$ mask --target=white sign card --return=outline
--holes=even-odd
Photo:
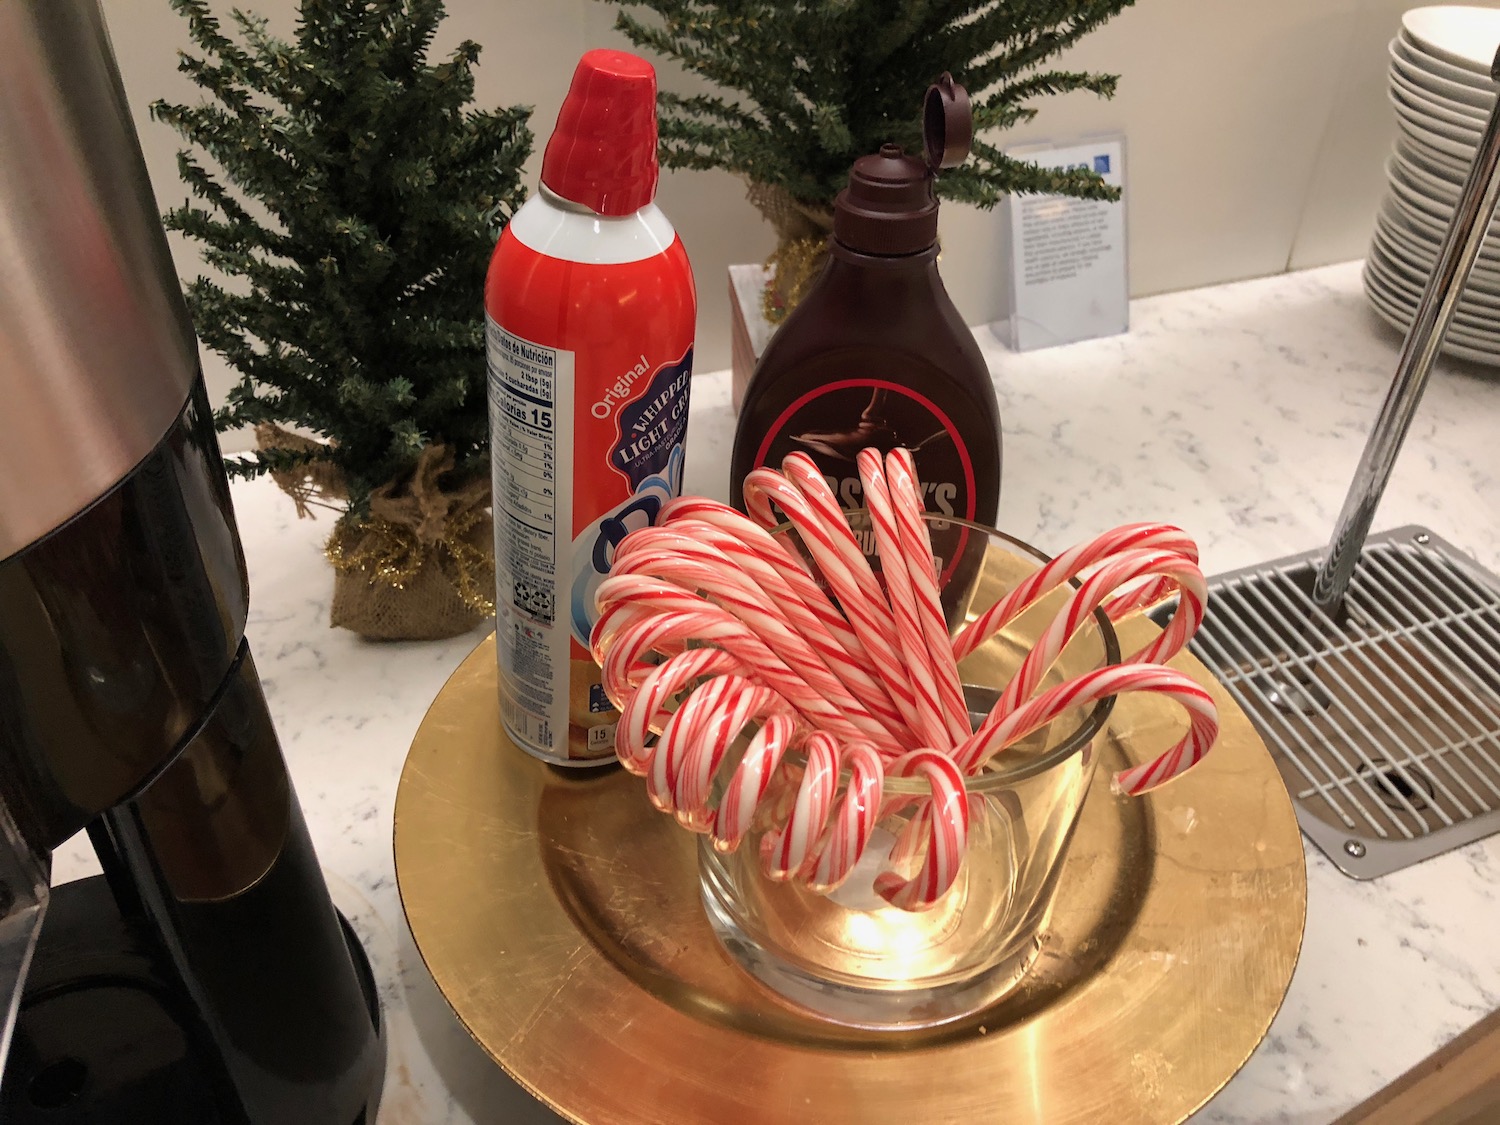
[[[1009,318],[994,327],[1001,340],[1019,352],[1127,332],[1129,313],[1124,199],[1114,203],[1053,195],[1012,195],[1003,203],[1008,250]],[[1065,146],[1026,146],[1008,149],[1006,154],[1054,168],[1082,167],[1094,170],[1110,185],[1124,188],[1123,137],[1117,135]]]

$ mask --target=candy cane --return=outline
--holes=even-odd
[[[887,775],[894,777],[922,777],[933,790],[928,813],[924,820],[928,833],[926,856],[916,876],[908,880],[892,870],[883,871],[875,878],[874,889],[891,905],[907,910],[922,910],[930,907],[950,888],[957,877],[967,845],[969,810],[963,775],[952,758],[938,750],[924,748],[912,752],[887,767]]]
[[[761,841],[761,856],[766,874],[775,881],[785,881],[797,874],[808,861],[828,819],[833,803],[839,771],[839,755],[837,742],[824,731],[814,731],[807,735],[802,748],[805,760],[802,782],[798,787],[792,809],[783,823],[765,834]]]
[[[649,769],[652,751],[646,744],[652,732],[660,733],[671,714],[669,704],[703,678],[743,671],[740,662],[722,650],[704,648],[678,653],[650,670],[633,691],[622,699],[616,730],[615,750],[623,766],[633,773],[644,777]]]
[[[758,857],[768,877],[827,891],[840,884],[859,861],[879,818],[910,810],[874,884],[882,898],[901,909],[925,910],[947,893],[961,872],[973,800],[963,777],[1035,730],[1105,696],[1138,690],[1165,694],[1187,710],[1189,731],[1168,751],[1113,778],[1117,792],[1138,795],[1179,775],[1202,757],[1218,734],[1213,699],[1184,674],[1157,665],[1181,650],[1201,621],[1206,593],[1193,542],[1170,524],[1142,524],[1117,530],[1058,556],[949,640],[911,455],[863,452],[858,462],[886,582],[883,590],[816,465],[802,454],[788,456],[780,473],[756,469],[745,482],[750,519],[722,505],[689,497],[665,505],[660,527],[630,534],[614,554],[615,571],[598,589],[599,618],[590,642],[608,694],[621,708],[616,747],[626,768],[644,776],[652,803],[727,852],[739,846],[761,814],[768,820]],[[1070,580],[1077,585],[978,730],[970,736],[956,662],[1048,592]],[[1169,627],[1121,666],[1105,667],[1031,697],[1068,641],[1097,609],[1116,619],[1175,592],[1181,604]],[[796,528],[827,590],[786,538],[770,535],[779,508]],[[760,809],[791,752],[799,753],[799,772],[773,808]],[[890,794],[885,777],[922,778],[931,796]],[[740,755],[722,786],[718,778],[737,747]],[[918,872],[909,880],[897,872],[921,856]]]
[[[1140,523],[1120,527],[1062,553],[1022,581],[1017,587],[958,632],[953,644],[956,657],[961,660],[1039,599],[1065,582],[1078,577],[1103,560],[1126,550],[1151,549],[1175,552],[1195,563],[1199,560],[1196,543],[1179,528],[1171,524]],[[1161,600],[1167,592],[1160,584],[1152,584],[1106,610],[1112,620],[1118,620],[1127,612]]]
[[[725,509],[744,522],[760,541],[742,541],[716,524],[693,518],[674,519],[669,526],[720,551],[731,563],[753,580],[861,704],[899,741],[907,745],[915,738],[881,680],[876,676],[859,640],[839,611],[805,571],[794,572],[805,586],[789,580],[776,566],[780,545],[772,541],[772,536],[730,509]]]
[[[809,572],[802,556],[794,550],[785,536],[776,536],[729,506],[699,497],[681,497],[668,502],[661,511],[660,523],[700,536],[730,557],[759,583],[764,591],[783,606],[809,641],[822,647],[826,642],[836,663],[835,670],[872,713],[882,718],[893,733],[909,733],[904,717],[875,671],[875,665],[848,621]]]
[[[854,743],[843,747],[843,763],[850,775],[847,791],[834,816],[828,833],[819,844],[814,857],[802,867],[805,884],[812,890],[825,894],[842,884],[865,850],[881,813],[884,772],[882,761],[870,744]]]
[[[898,741],[848,688],[827,662],[837,657],[832,648],[816,647],[798,631],[790,617],[722,553],[671,528],[646,528],[626,540],[612,562],[611,578],[631,574],[658,578],[703,593],[738,619],[777,653],[787,666],[866,735],[892,754],[901,751]]]
[[[761,718],[779,703],[775,693],[741,676],[725,675],[711,679],[692,692],[666,723],[656,746],[647,778],[648,796],[661,811],[676,813],[683,824],[696,831],[706,831],[713,821],[707,809],[711,780],[729,747],[751,720]]]
[[[616,705],[629,692],[626,670],[643,664],[647,651],[679,652],[688,640],[710,641],[727,650],[817,726],[853,739],[868,737],[832,703],[800,677],[769,646],[729,612],[711,602],[672,585],[641,576],[629,574],[609,577],[600,584],[596,601],[602,609],[591,640],[596,660],[601,663],[603,687]],[[599,660],[604,647],[621,654],[618,658]]]
[[[815,466],[803,465],[794,454],[787,457],[783,466],[802,473],[797,481],[764,467],[748,473],[744,486],[745,499],[752,516],[764,524],[778,523],[771,506],[773,498],[796,528],[865,649],[871,656],[877,673],[912,730],[920,728],[914,689],[901,674],[902,660],[891,613],[846,520],[840,516],[836,522],[815,504],[827,487]]]
[[[751,739],[743,757],[728,783],[712,823],[711,838],[717,851],[728,852],[735,850],[749,832],[756,809],[765,796],[778,766],[797,734],[795,721],[786,713],[770,715]]]
[[[910,560],[907,570],[918,606],[918,619],[925,637],[951,740],[966,738],[970,730],[969,714],[935,575],[934,554],[921,500],[922,492],[910,451],[899,447],[887,455],[886,468],[900,539],[900,553]]]
[[[1127,663],[1168,660],[1185,644],[1202,619],[1208,590],[1199,568],[1180,553],[1157,550],[1129,550],[1107,561],[1085,579],[1037,640],[986,719],[980,725],[978,730],[954,750],[954,757],[967,769],[972,769],[977,757],[976,747],[999,722],[1032,694],[1067,644],[1112,592],[1123,584],[1154,577],[1169,579],[1181,589],[1182,605],[1174,620],[1160,636],[1127,659]]]
[[[1219,727],[1216,708],[1208,691],[1177,669],[1153,665],[1118,665],[1096,670],[1050,689],[1019,707],[988,732],[971,766],[960,761],[966,772],[975,772],[995,753],[1071,710],[1113,695],[1134,692],[1161,693],[1181,705],[1189,716],[1189,731],[1169,749],[1146,764],[1118,772],[1111,782],[1116,792],[1137,796],[1174,779],[1200,760],[1216,740]]]
[[[775,522],[760,523],[724,503],[703,497],[684,496],[670,500],[661,509],[658,519],[659,525],[669,525],[683,519],[694,519],[712,524],[750,546],[757,546],[766,542],[774,544],[775,556],[772,563],[791,580],[794,572],[799,572],[815,586],[816,582],[806,560],[785,541],[769,534],[779,524]]]
[[[943,745],[968,733],[967,722],[956,731],[950,729],[943,699],[939,695],[937,670],[922,623],[912,576],[909,572],[892,499],[886,481],[880,454],[875,449],[865,449],[858,454],[857,466],[877,544],[905,672],[911,676],[919,738],[931,745]]]

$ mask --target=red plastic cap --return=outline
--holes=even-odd
[[[612,49],[587,51],[580,59],[543,158],[541,177],[543,185],[558,196],[603,215],[621,216],[633,213],[653,201],[659,174],[657,158],[656,76],[650,63],[632,54]]]

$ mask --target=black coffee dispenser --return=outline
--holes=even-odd
[[[196,349],[96,0],[0,0],[0,1060],[0,1123],[340,1125],[372,1121],[385,1065],[379,1008],[365,955],[328,896],[245,641],[247,576]],[[85,827],[106,874],[48,889],[49,852]]]

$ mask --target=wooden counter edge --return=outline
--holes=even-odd
[[[1500,1121],[1500,1010],[1486,1017],[1336,1121],[1333,1125],[1476,1125]]]

